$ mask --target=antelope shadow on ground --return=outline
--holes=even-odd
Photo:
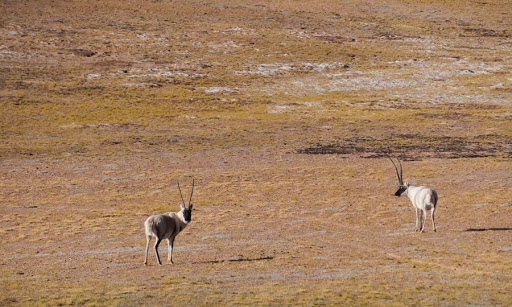
[[[512,228],[496,228],[492,227],[494,228],[469,228],[464,231],[469,232],[474,232],[491,231],[512,231]]]
[[[261,261],[272,260],[275,258],[271,256],[264,256],[266,257],[248,258],[236,258],[221,260],[216,260],[201,262],[194,262],[194,264],[199,264],[203,263],[210,264],[215,264],[229,262],[252,262]]]

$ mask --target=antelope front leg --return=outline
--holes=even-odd
[[[416,220],[415,232],[417,232],[419,229],[419,215],[418,213],[419,209],[415,208]]]
[[[172,253],[173,249],[174,239],[168,239],[168,262],[172,264],[174,264],[172,258]]]
[[[426,219],[426,210],[422,210],[421,213],[421,227],[420,232],[422,232],[423,234],[425,225]]]

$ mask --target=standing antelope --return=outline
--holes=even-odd
[[[434,233],[436,230],[434,219],[434,214],[438,198],[437,192],[429,188],[422,186],[417,187],[412,185],[407,182],[403,183],[403,173],[402,166],[399,159],[397,158],[400,168],[400,173],[394,161],[388,156],[395,168],[399,184],[399,189],[396,191],[395,196],[399,197],[404,194],[409,198],[415,210],[416,216],[416,226],[415,231],[423,232],[425,224],[427,210],[431,210],[431,217]]]
[[[193,181],[188,206],[185,204],[178,180],[178,187],[182,202],[180,211],[176,213],[174,211],[167,214],[153,215],[144,222],[146,238],[147,239],[144,265],[147,265],[147,259],[151,237],[155,237],[156,241],[154,247],[158,264],[162,265],[158,251],[158,247],[162,239],[167,239],[168,243],[168,262],[173,263],[172,256],[172,251],[175,237],[184,229],[191,220],[192,210],[193,205],[192,205],[191,201],[194,189],[194,179]]]

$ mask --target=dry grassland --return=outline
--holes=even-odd
[[[186,305],[369,306],[512,306],[512,2],[495,0],[475,1],[355,1],[261,1],[199,0],[25,1],[0,1],[0,306]],[[176,181],[179,177],[185,187],[196,178],[192,223],[176,238],[174,265],[157,266],[152,252],[148,267],[143,266],[144,245],[143,222],[148,215],[179,209]],[[404,159],[404,176],[413,183],[427,185],[439,191],[436,234],[428,222],[425,234],[414,233],[414,212],[407,199],[392,196],[397,187],[393,166],[383,157],[386,152]]]

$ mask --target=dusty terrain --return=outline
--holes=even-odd
[[[171,306],[231,305],[512,306],[512,4],[508,1],[378,1],[180,1],[18,1],[0,1],[0,306],[74,305]],[[173,265],[157,266],[152,250],[148,267],[143,267],[144,247],[143,221],[151,214],[179,210],[178,178],[187,194],[193,177],[196,181],[192,222],[176,239]],[[428,220],[425,233],[414,233],[414,212],[407,198],[393,197],[397,184],[392,164],[384,156],[388,153],[404,159],[404,177],[414,184],[425,184],[439,191],[436,234]],[[167,252],[164,243],[160,249],[163,259]]]

